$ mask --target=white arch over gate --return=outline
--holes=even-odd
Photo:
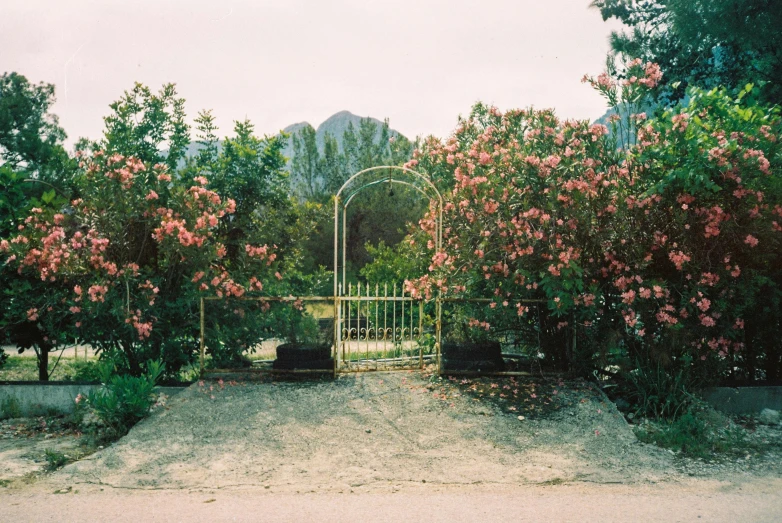
[[[441,194],[431,180],[422,174],[408,168],[399,166],[376,166],[357,172],[344,183],[335,196],[334,207],[334,296],[339,296],[339,221],[340,207],[342,211],[342,290],[346,284],[346,222],[347,208],[358,193],[369,187],[384,183],[405,185],[414,188],[430,200],[437,201],[436,250],[440,251],[442,244],[442,223],[443,201]]]

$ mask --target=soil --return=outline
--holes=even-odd
[[[640,443],[618,410],[597,390],[582,383],[524,383],[518,391],[538,401],[523,412],[463,391],[465,383],[435,379],[420,371],[342,375],[335,380],[292,382],[199,382],[169,400],[167,406],[139,424],[121,441],[46,478],[58,486],[95,485],[135,489],[268,488],[278,492],[343,492],[438,485],[490,485],[551,484],[571,482],[642,483],[677,480],[690,474],[685,461],[662,449]],[[745,463],[730,463],[732,477],[755,474],[751,458]],[[771,460],[754,459],[765,473],[780,474],[782,466],[773,456]],[[497,380],[497,392],[514,383]],[[710,474],[708,467],[697,474]]]
[[[98,507],[131,506],[139,496],[179,520],[190,510],[167,512],[170,504],[210,503],[216,499],[239,506],[252,500],[273,505],[278,510],[299,505],[303,498],[326,511],[342,503],[358,517],[366,511],[332,494],[358,494],[379,504],[396,503],[401,515],[410,506],[384,497],[399,492],[425,508],[426,501],[468,498],[464,514],[487,514],[479,499],[492,498],[494,514],[506,514],[495,503],[513,506],[521,496],[537,507],[536,494],[560,496],[562,503],[583,503],[594,508],[595,519],[621,520],[600,509],[605,501],[625,504],[628,511],[639,510],[622,491],[645,498],[646,517],[654,517],[660,499],[694,518],[706,510],[733,510],[744,505],[759,520],[774,520],[782,511],[782,463],[773,451],[739,460],[706,462],[685,459],[659,447],[640,443],[614,405],[589,383],[536,379],[439,379],[421,371],[341,375],[336,379],[297,381],[210,381],[195,383],[135,427],[120,441],[56,472],[42,476],[35,484],[6,488],[10,507],[62,493],[81,493],[63,506],[77,514],[88,504],[94,520],[100,520]],[[762,428],[764,438],[777,438],[780,428]],[[583,519],[563,508],[558,509],[562,519]],[[270,520],[295,520],[290,511],[288,516]]]
[[[30,418],[7,419],[0,421],[0,479],[0,487],[31,483],[39,475],[47,469],[46,450],[59,452],[69,461],[74,461],[94,451],[86,443],[86,439],[63,417],[38,417]]]

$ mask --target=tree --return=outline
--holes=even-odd
[[[761,85],[762,100],[771,104],[782,104],[782,36],[777,29],[782,23],[782,4],[773,0],[596,0],[591,4],[600,10],[604,19],[616,18],[629,27],[627,31],[613,33],[611,38],[612,54],[658,63],[666,74],[665,80],[654,92],[656,99],[664,105],[670,105],[683,98],[689,85],[709,89],[720,86],[736,90],[751,82]]]
[[[326,132],[324,136],[323,152],[320,159],[319,171],[323,177],[324,183],[324,192],[329,196],[337,194],[337,192],[347,180],[349,173],[344,156],[340,153],[338,141],[330,133]]]
[[[59,127],[57,117],[48,111],[55,100],[54,86],[50,84],[32,84],[23,76],[16,73],[5,73],[0,78],[0,159],[5,166],[17,172],[23,172],[30,177],[46,178],[51,171],[62,164],[64,152],[62,142],[65,138],[65,132]]]
[[[66,200],[62,197],[69,192],[75,164],[68,156],[62,145],[66,133],[58,126],[57,117],[48,111],[55,100],[54,86],[47,84],[32,84],[23,76],[16,73],[7,73],[0,76],[0,239],[7,238],[21,226],[31,207],[49,207],[61,205]],[[54,335],[47,335],[50,329],[34,314],[16,314],[16,312],[30,310],[25,305],[27,299],[44,294],[54,303],[58,292],[57,287],[37,279],[20,276],[13,273],[10,266],[3,263],[0,267],[0,294],[4,297],[0,302],[0,341],[7,339],[18,346],[20,351],[31,349],[36,352],[40,380],[48,380],[48,353],[67,339],[67,330],[53,330]]]
[[[309,125],[293,135],[294,153],[291,162],[292,178],[299,181],[299,193],[309,201],[325,204],[330,196],[336,194],[350,176],[364,169],[386,165],[400,165],[409,159],[413,145],[403,136],[392,133],[387,120],[381,126],[368,117],[360,121],[357,129],[351,121],[342,135],[342,151],[336,138],[325,133],[322,154],[318,151],[315,130]],[[370,187],[351,203],[347,216],[348,226],[347,242],[350,271],[353,275],[372,258],[365,247],[382,243],[394,245],[404,237],[408,224],[415,221],[422,215],[426,204],[414,190],[395,185],[392,198],[387,187]],[[333,260],[333,216],[330,205],[324,205],[319,210],[316,230],[306,243],[307,265],[311,271],[320,267],[331,267]]]
[[[103,139],[91,148],[111,154],[115,153],[128,157],[132,156],[148,164],[164,163],[174,172],[184,158],[187,147],[190,143],[189,128],[185,121],[184,99],[177,97],[175,84],[165,84],[156,95],[146,86],[137,82],[132,90],[125,92],[122,98],[110,105],[112,113],[104,118],[105,126]]]
[[[0,266],[15,272],[10,284],[11,299],[3,301],[14,321],[36,325],[40,335],[30,343],[43,347],[78,338],[118,362],[122,370],[139,376],[144,361],[162,359],[172,377],[184,365],[193,361],[199,346],[197,322],[200,296],[224,297],[210,317],[220,320],[211,326],[209,348],[215,363],[239,362],[245,349],[253,347],[267,334],[262,328],[274,326],[274,317],[257,308],[246,311],[242,304],[228,304],[227,298],[262,291],[285,294],[305,280],[295,273],[300,255],[296,245],[309,230],[308,215],[289,201],[282,138],[257,138],[251,122],[235,122],[235,137],[226,139],[221,151],[217,146],[216,129],[210,112],[202,112],[196,120],[202,151],[178,170],[188,138],[184,118],[184,100],[177,98],[174,86],[165,86],[160,95],[152,95],[149,89],[139,84],[112,106],[103,138],[95,143],[82,142],[77,153],[81,167],[73,179],[75,197],[70,200],[47,196],[50,205],[37,205],[22,215],[17,226],[0,240]],[[47,289],[33,293],[31,282]]]
[[[347,260],[353,271],[357,272],[372,259],[367,250],[367,244],[376,246],[382,243],[390,246],[399,243],[405,236],[408,224],[416,222],[423,215],[427,204],[414,189],[395,185],[391,191],[389,187],[374,186],[367,189],[353,201],[348,209],[347,224]],[[372,167],[387,165],[400,165],[409,159],[412,152],[412,145],[407,139],[399,135],[391,136],[388,119],[380,126],[367,117],[361,121],[357,130],[351,123],[343,135],[343,151],[347,168],[350,175]]]
[[[324,182],[324,176],[320,171],[321,165],[320,155],[316,139],[316,131],[311,125],[307,125],[292,136],[293,154],[290,167],[292,178],[296,184],[295,191],[305,199],[311,201],[320,201],[324,199],[325,195],[323,188]]]

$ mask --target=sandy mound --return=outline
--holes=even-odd
[[[139,424],[123,440],[53,475],[50,480],[59,484],[94,484],[128,488],[187,489],[267,487],[274,491],[366,491],[399,487],[471,484],[501,485],[573,481],[612,482],[640,482],[666,479],[675,474],[670,453],[639,443],[619,413],[596,393],[577,391],[564,408],[545,417],[519,420],[517,414],[458,392],[444,396],[421,372],[344,375],[333,381],[258,383],[209,382],[194,385],[169,401],[169,406]]]

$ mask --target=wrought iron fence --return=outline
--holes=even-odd
[[[362,371],[421,368],[425,361],[436,358],[436,327],[432,304],[419,299],[415,299],[398,285],[349,284],[345,290],[340,285],[338,290],[335,341],[337,365],[337,372],[358,372]]]

